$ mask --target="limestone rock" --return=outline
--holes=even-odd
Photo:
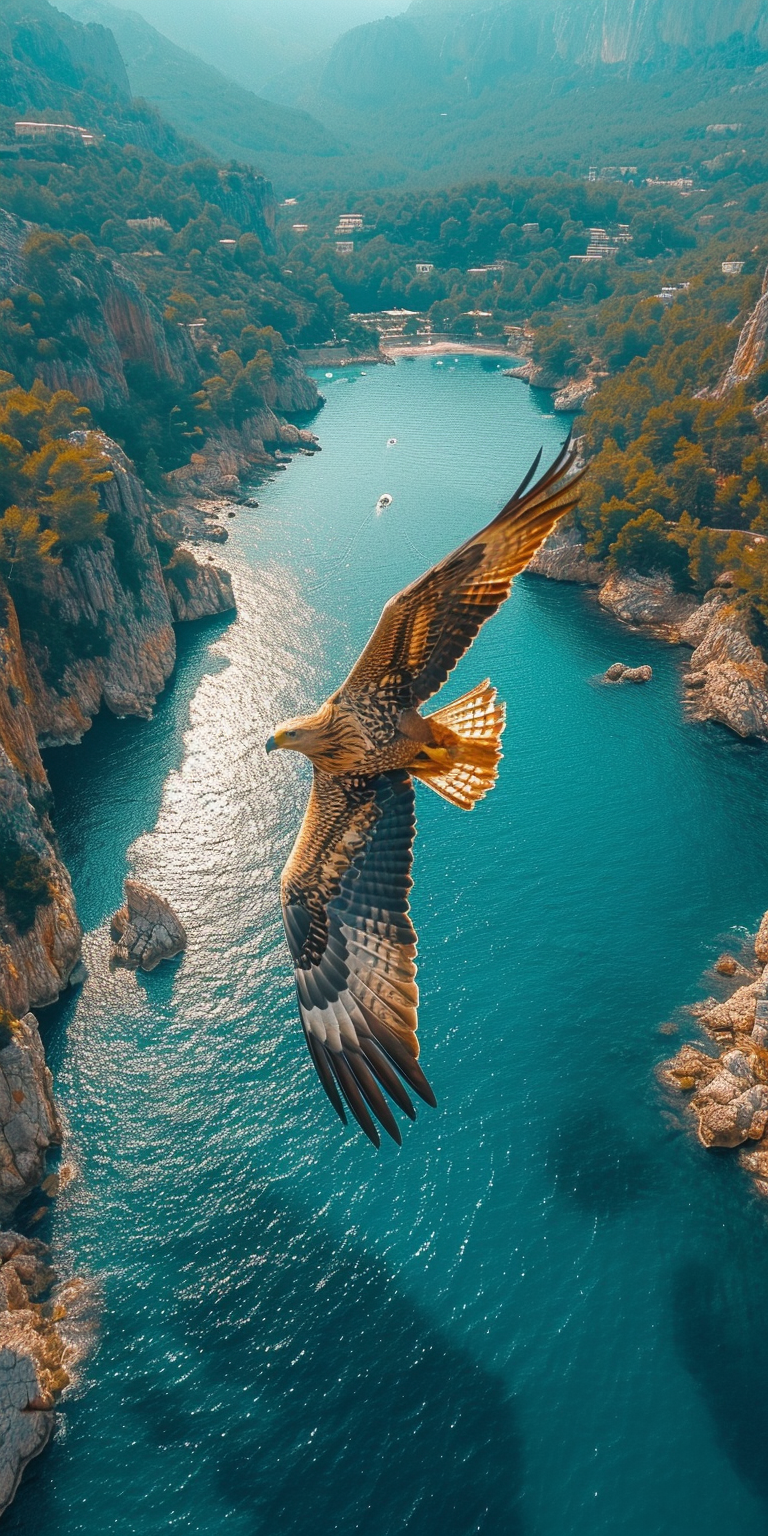
[[[759,961],[764,965],[768,962],[768,911],[762,919],[755,941],[755,952]]]
[[[616,682],[621,681],[626,670],[625,664],[618,662],[608,666],[604,675],[604,680],[608,682]]]
[[[714,393],[714,398],[722,398],[733,390],[747,383],[759,373],[768,352],[768,268],[764,276],[761,296],[742,329],[734,358]]]
[[[670,1086],[687,1090],[710,1080],[716,1072],[719,1064],[717,1059],[686,1043],[674,1057],[665,1063],[661,1069],[661,1077]]]
[[[41,1308],[37,1300],[49,1287],[54,1277],[46,1262],[48,1251],[45,1245],[6,1231],[0,1234],[0,1515],[11,1503],[27,1463],[45,1447],[53,1431],[55,1401],[70,1380],[66,1367],[67,1348],[55,1323],[50,1306]]]
[[[8,1014],[0,1025],[0,1220],[7,1220],[18,1205],[40,1182],[44,1174],[46,1151],[61,1140],[61,1130],[53,1098],[51,1075],[47,1067],[35,1017],[30,1013],[21,1020],[13,1020]]]
[[[622,679],[623,682],[644,683],[651,680],[653,676],[652,667],[647,664],[643,664],[638,667],[634,668],[625,667]]]
[[[741,1081],[729,1073],[721,1073],[693,1102],[698,1118],[698,1136],[703,1145],[730,1148],[740,1146],[749,1139],[760,1140],[768,1124],[768,1089],[762,1084],[755,1084],[743,1091]]]
[[[692,1010],[702,1021],[707,1029],[713,1033],[736,1032],[749,1033],[754,1025],[756,1006],[761,983],[750,983],[734,991],[731,997],[720,1003],[711,998],[701,1004],[697,1004]]]
[[[740,1165],[747,1171],[762,1180],[768,1180],[768,1146],[760,1144],[753,1150],[741,1152],[739,1156]]]
[[[598,602],[620,620],[634,627],[646,627],[670,640],[678,640],[683,626],[697,606],[693,598],[676,592],[670,577],[665,572],[643,577],[635,572],[616,572],[611,573],[600,589]]]
[[[737,962],[733,956],[727,953],[723,953],[718,959],[715,965],[715,971],[719,974],[727,976],[734,976],[739,968]]]
[[[689,690],[688,711],[692,718],[703,721],[714,720],[724,724],[740,736],[768,740],[768,667],[747,633],[744,616],[725,600],[706,602],[700,613],[699,625],[708,614],[707,626],[692,655],[686,685]],[[680,634],[689,644],[701,631],[688,625]]]
[[[588,401],[598,392],[598,382],[593,374],[589,374],[586,378],[571,381],[556,393],[553,402],[553,410],[558,413],[571,413],[581,410]]]
[[[174,618],[178,621],[188,621],[234,610],[236,605],[229,573],[209,561],[200,561],[189,548],[185,547],[177,551],[165,573],[166,586]]]
[[[558,526],[534,555],[526,568],[528,572],[558,581],[570,581],[599,586],[605,575],[605,569],[602,563],[587,554],[581,532],[573,526],[565,527]]]
[[[206,442],[202,451],[192,454],[189,463],[173,471],[168,477],[175,493],[185,496],[215,497],[225,495],[240,497],[243,490],[242,481],[253,477],[253,471],[270,472],[277,467],[283,448],[312,452],[319,451],[318,439],[312,432],[283,420],[275,411],[307,411],[315,409],[320,402],[316,386],[305,374],[297,359],[286,359],[286,373],[275,389],[275,398],[261,410],[245,420],[240,428],[219,428]]]
[[[132,969],[152,970],[164,959],[169,959],[185,949],[187,941],[186,931],[167,901],[141,882],[126,878],[124,885],[126,901],[124,906],[115,913],[111,922],[111,933],[113,940],[112,963]]]

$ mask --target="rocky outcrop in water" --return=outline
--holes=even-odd
[[[190,550],[178,550],[173,562],[166,570],[166,586],[173,615],[177,621],[184,622],[234,611],[236,606],[230,574],[209,560],[199,561]]]
[[[186,948],[187,936],[182,924],[167,901],[141,882],[127,878],[124,883],[125,903],[112,917],[110,930],[113,941],[112,963],[131,969],[153,970],[162,960],[172,958]]]
[[[27,1463],[42,1451],[53,1433],[55,1402],[69,1382],[67,1346],[58,1325],[67,1312],[63,1301],[40,1303],[55,1278],[48,1264],[48,1250],[45,1244],[25,1238],[14,1232],[0,1232],[0,1515],[11,1503]]]
[[[643,664],[637,667],[630,667],[618,661],[607,668],[603,680],[609,683],[644,683],[650,681],[653,675],[652,668],[647,664]]]
[[[606,570],[603,562],[589,555],[585,548],[583,537],[577,528],[560,524],[537,550],[526,568],[528,572],[558,581],[598,586],[605,580]]]
[[[689,1103],[701,1144],[709,1148],[742,1148],[739,1160],[743,1168],[755,1177],[759,1191],[768,1196],[768,966],[761,968],[757,939],[754,946],[760,972],[722,1001],[712,997],[690,1009],[716,1047],[717,1055],[689,1042],[660,1068],[661,1080],[670,1088],[691,1095]],[[768,933],[768,912],[761,923],[760,934]],[[744,974],[746,966],[734,965],[732,975]]]
[[[719,721],[744,738],[753,737],[768,741],[768,669],[760,651],[749,636],[745,616],[718,593],[713,593],[695,617],[696,625],[683,626],[681,638],[685,644],[698,639],[684,682],[688,713],[692,719]]]
[[[553,410],[558,413],[574,413],[580,411],[597,392],[599,386],[594,375],[590,374],[586,378],[572,380],[556,392],[553,403]]]

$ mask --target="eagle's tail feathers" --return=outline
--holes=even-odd
[[[463,809],[469,810],[493,788],[498,774],[498,763],[502,755],[500,740],[505,724],[505,706],[497,698],[496,690],[487,679],[471,692],[428,717],[433,725],[446,728],[446,747],[430,756],[427,750],[427,761],[415,764],[411,770],[412,774],[447,800]]]

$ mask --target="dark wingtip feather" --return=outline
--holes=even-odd
[[[374,1039],[363,1036],[360,1039],[360,1047],[367,1059],[372,1071],[385,1090],[401,1110],[413,1121],[416,1117],[416,1112],[394,1067]]]
[[[511,501],[513,503],[520,499],[526,491],[540,464],[543,452],[543,447],[540,448],[531,465],[517,489],[512,496]]]
[[[380,1144],[380,1135],[369,1112],[358,1084],[344,1055],[334,1051],[329,1053],[330,1064],[353,1116],[371,1142],[378,1148]]]
[[[347,1118],[327,1057],[324,1047],[309,1034],[305,1032],[305,1036],[312,1060],[324,1089],[329,1099],[344,1125],[347,1125]]]

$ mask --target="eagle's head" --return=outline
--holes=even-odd
[[[267,753],[277,750],[289,750],[301,752],[311,758],[314,752],[322,743],[322,724],[315,715],[290,719],[278,725],[267,741],[265,749]]]
[[[348,711],[336,708],[334,701],[330,698],[312,715],[285,721],[277,727],[266,743],[266,753],[276,750],[298,751],[310,759],[317,768],[330,773],[344,773],[354,771],[359,764],[360,758],[371,745],[354,716]]]

